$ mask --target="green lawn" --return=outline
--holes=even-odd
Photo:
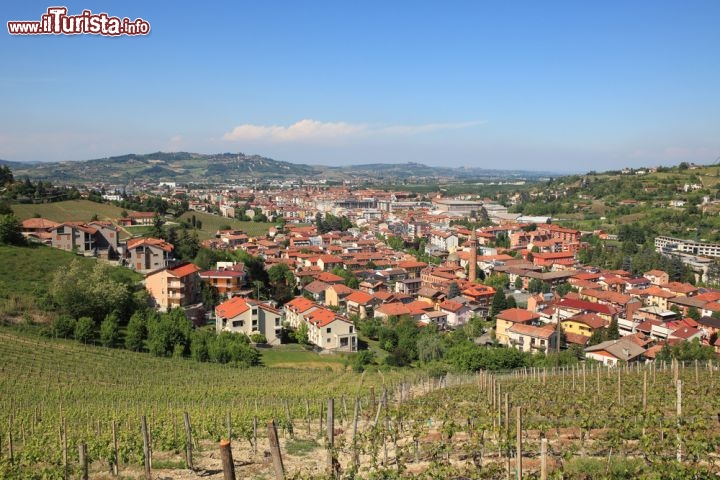
[[[235,229],[240,229],[250,236],[264,236],[270,227],[276,225],[272,223],[243,222],[235,219],[199,212],[186,212],[179,218],[189,221],[193,215],[194,217],[202,222],[202,229],[199,230],[199,236],[201,240],[214,238],[217,231],[222,225],[229,225]]]
[[[289,344],[276,347],[259,349],[262,355],[262,364],[268,367],[297,368],[329,368],[335,370],[345,370],[344,361],[347,355],[339,354],[327,354],[321,355],[317,353],[307,350],[303,346],[296,344]]]
[[[16,216],[22,220],[31,218],[37,215],[57,222],[72,221],[90,221],[95,214],[101,220],[115,220],[121,216],[122,209],[112,205],[93,202],[86,200],[70,200],[67,201],[43,204],[13,204],[12,208]]]

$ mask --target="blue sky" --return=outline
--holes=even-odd
[[[416,161],[432,165],[564,171],[582,171],[688,162],[714,163],[720,155],[720,4],[717,0],[619,1],[586,2],[572,1],[392,1],[251,1],[161,2],[134,1],[60,3],[73,15],[83,10],[149,21],[152,30],[148,36],[122,37],[41,35],[10,36],[4,22],[39,19],[53,3],[26,1],[1,6],[3,28],[0,47],[0,158],[21,161],[80,160],[122,154],[158,151],[231,152],[255,153],[286,161],[319,164]]]

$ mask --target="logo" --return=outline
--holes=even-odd
[[[68,15],[67,7],[49,7],[46,13],[42,15],[40,21],[7,21],[8,32],[12,35],[65,35],[88,34],[110,36],[133,35],[147,35],[150,31],[150,23],[139,17],[133,21],[127,18],[120,18],[103,13],[95,14],[88,10],[84,10],[80,15]]]

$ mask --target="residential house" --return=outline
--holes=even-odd
[[[669,283],[669,276],[667,272],[660,270],[652,270],[647,272],[642,275],[646,278],[654,285],[660,286]]]
[[[644,348],[638,345],[631,339],[627,337],[622,337],[621,339],[615,340],[609,340],[596,345],[585,348],[585,357],[591,359],[601,362],[606,366],[611,367],[625,363],[638,362],[643,360]]]
[[[374,308],[378,301],[375,297],[365,292],[358,291],[354,291],[345,298],[348,316],[357,315],[361,319],[363,319],[374,316]]]
[[[337,307],[341,307],[346,304],[347,297],[353,293],[358,292],[355,290],[350,288],[343,284],[337,284],[333,285],[330,285],[326,288],[324,298],[325,296],[325,305],[330,306]]]
[[[324,350],[344,352],[353,352],[357,351],[357,334],[353,323],[329,310],[322,308],[317,308],[304,317],[309,327],[308,334],[309,341]]]
[[[554,325],[548,324],[540,326],[536,326],[522,323],[514,323],[507,331],[510,346],[524,352],[528,352],[533,353],[542,352],[546,354],[556,350],[557,344],[558,332]]]
[[[166,267],[149,273],[145,279],[145,285],[151,296],[156,307],[161,311],[166,311],[172,308],[179,307],[189,307],[199,302],[200,298],[200,285],[199,268],[195,265],[189,262],[185,262],[170,268]]]
[[[246,285],[247,276],[242,263],[239,263],[228,268],[223,268],[215,270],[209,270],[200,272],[200,278],[205,281],[217,291],[222,298],[230,298],[236,295],[240,295]]]
[[[283,306],[283,312],[285,319],[292,328],[296,329],[301,325],[304,320],[304,316],[321,307],[311,300],[303,297],[296,297]]]
[[[282,330],[282,313],[267,303],[237,297],[233,297],[217,306],[215,310],[216,318],[216,329],[218,333],[225,331],[245,334],[249,336],[258,333],[264,335],[269,345],[277,345],[281,344]]]
[[[577,334],[589,337],[596,331],[602,329],[607,328],[609,322],[598,315],[591,313],[586,313],[573,316],[565,319],[561,321],[562,329],[567,333]]]
[[[465,303],[449,300],[444,300],[439,306],[439,311],[444,312],[447,316],[447,325],[450,327],[457,327],[465,324],[469,321],[473,314],[473,313],[469,306]]]
[[[496,324],[495,337],[500,344],[509,345],[509,335],[508,331],[514,324],[531,324],[536,323],[539,319],[541,315],[524,309],[514,308],[501,311],[496,317]]]
[[[144,273],[152,271],[169,266],[174,258],[173,254],[174,246],[164,240],[150,237],[146,238],[136,238],[128,240],[125,250],[125,260],[129,266],[139,272]]]

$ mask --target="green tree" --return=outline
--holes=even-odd
[[[516,290],[521,290],[523,287],[523,279],[519,276],[517,276],[514,283],[514,286]]]
[[[620,336],[617,317],[613,317],[609,325],[606,336],[608,340],[616,340],[620,338]]]
[[[22,234],[22,226],[19,220],[12,214],[6,214],[4,215],[0,215],[0,245],[24,245],[25,240]]]
[[[517,303],[515,297],[512,295],[507,295],[506,298],[506,308],[517,308]]]
[[[305,345],[309,344],[309,330],[307,325],[305,322],[301,322],[294,334],[294,339],[300,344]]]
[[[94,333],[95,325],[94,320],[90,317],[82,317],[77,320],[75,325],[74,332],[74,339],[83,343],[88,343],[92,338]]]
[[[499,313],[507,308],[507,302],[506,297],[503,290],[499,288],[496,292],[493,298],[490,311],[490,317],[495,318]]]
[[[529,283],[528,286],[528,290],[529,292],[534,294],[539,293],[542,291],[543,287],[543,283],[540,279],[536,278],[532,278]]]
[[[114,347],[119,339],[119,325],[117,315],[114,313],[110,313],[105,317],[100,326],[100,340],[102,345],[106,347]]]
[[[60,338],[68,338],[73,337],[75,328],[76,320],[70,316],[65,314],[61,314],[53,322],[53,336]]]
[[[448,298],[452,299],[460,295],[460,292],[459,287],[457,282],[453,281],[451,281],[448,286]]]
[[[130,318],[126,331],[125,346],[128,350],[139,351],[143,349],[145,339],[147,338],[146,318],[142,312],[135,312]]]

